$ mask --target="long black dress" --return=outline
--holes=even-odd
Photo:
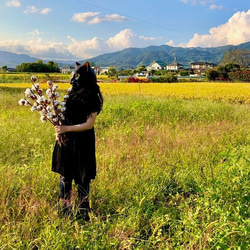
[[[95,144],[95,135],[94,128],[81,132],[70,132],[66,133],[67,139],[66,145],[59,145],[57,141],[55,145],[52,157],[52,171],[56,172],[65,177],[73,179],[77,181],[83,182],[86,180],[94,179],[96,175],[96,167]],[[80,90],[71,92],[68,100],[66,104],[65,125],[73,125],[80,124],[86,122],[91,113],[98,112],[100,111],[100,97],[97,92],[81,88]]]

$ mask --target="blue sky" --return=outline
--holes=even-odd
[[[128,0],[124,1],[112,0],[66,0],[62,1],[50,0],[0,0],[0,50],[26,54],[43,59],[84,60],[102,54],[118,51],[130,47],[136,47],[140,48],[152,45],[166,45],[186,47],[211,47],[227,45],[234,45],[250,41],[250,0],[244,0]]]

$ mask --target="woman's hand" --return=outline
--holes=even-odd
[[[69,126],[65,126],[61,125],[63,126],[56,125],[55,127],[55,131],[57,136],[61,134],[66,133],[68,131],[67,128]]]

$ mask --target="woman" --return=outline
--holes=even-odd
[[[90,181],[96,177],[95,138],[94,125],[96,117],[100,112],[102,108],[103,100],[99,87],[97,84],[96,76],[94,72],[91,68],[88,62],[87,62],[82,65],[75,63],[75,69],[72,73],[72,76],[70,81],[72,88],[66,103],[66,109],[64,125],[55,127],[57,140],[54,149],[52,159],[52,171],[56,172],[60,174],[60,196],[62,203],[64,213],[70,213],[72,182],[74,180],[77,186],[79,202],[78,216],[81,216],[85,220],[89,220],[88,212],[90,210],[88,198]],[[65,134],[67,139],[66,144],[60,144],[58,137],[63,134]]]

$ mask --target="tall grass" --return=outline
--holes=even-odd
[[[0,88],[0,122],[1,126],[0,147],[0,249],[215,249],[247,249],[250,242],[249,231],[249,178],[249,141],[250,109],[248,104],[233,104],[208,100],[184,100],[177,98],[148,97],[139,95],[105,95],[105,103],[103,111],[97,118],[96,127],[96,139],[98,170],[97,178],[91,183],[91,201],[93,210],[90,223],[81,224],[79,221],[61,216],[58,203],[59,191],[57,174],[51,172],[51,155],[55,139],[53,125],[40,123],[39,115],[17,105],[17,101],[23,96],[23,89]]]

